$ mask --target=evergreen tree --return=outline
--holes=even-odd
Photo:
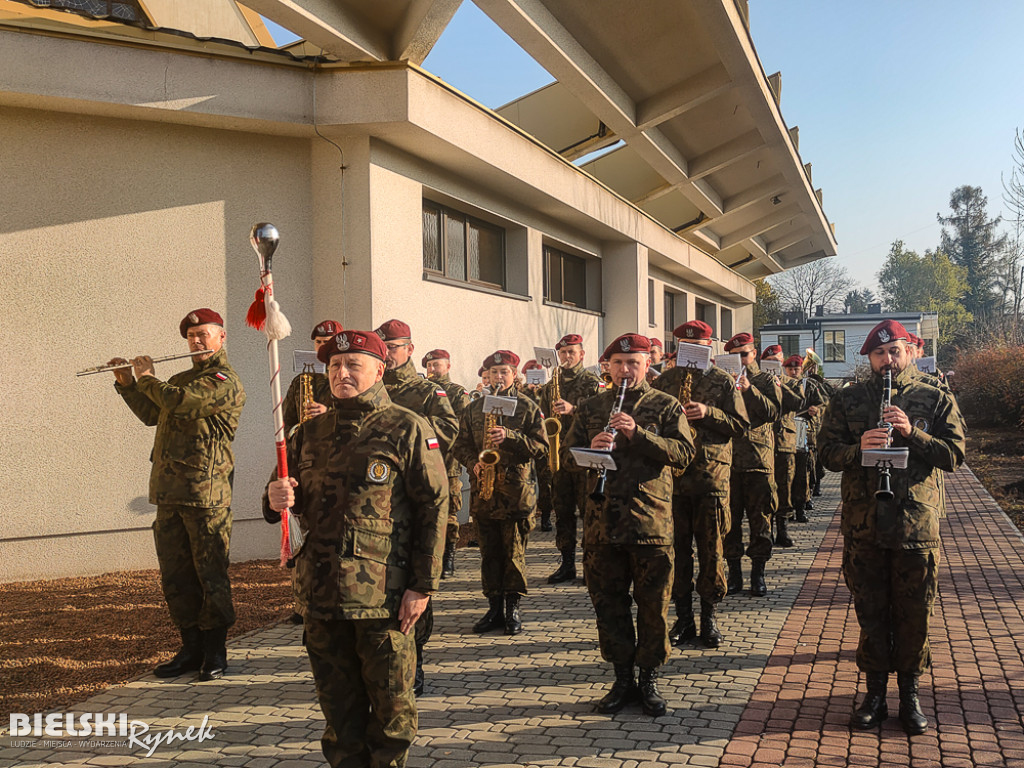
[[[987,200],[980,187],[965,185],[952,190],[949,203],[951,214],[945,217],[939,214],[937,218],[943,226],[941,238],[941,249],[955,264],[965,268],[968,290],[964,298],[964,306],[975,318],[990,313],[999,303],[994,293],[998,263],[1006,244],[1006,236],[997,236],[996,229],[1001,221],[1001,216],[991,220],[986,212]]]

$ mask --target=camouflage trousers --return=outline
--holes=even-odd
[[[938,549],[909,550],[880,548],[875,542],[861,542],[848,538],[844,541],[843,568],[846,583],[853,597],[855,610],[861,631],[856,658],[858,667],[865,672],[899,672],[920,673],[930,667],[931,659],[928,635],[929,622],[937,590],[937,573],[940,557]]]
[[[587,473],[564,470],[555,473],[552,488],[552,498],[555,516],[556,546],[559,551],[574,550],[577,543],[578,519],[582,519],[586,498]]]
[[[160,504],[152,526],[163,591],[173,623],[180,629],[198,627],[203,630],[231,626],[235,620],[228,569],[232,514],[230,508],[202,508]]]
[[[728,530],[730,522],[727,498],[713,493],[673,495],[674,548],[674,579],[671,598],[675,602],[691,602],[694,586],[694,545],[696,550],[699,567],[695,590],[701,598],[712,603],[719,603],[726,596],[727,586],[724,565],[723,537]]]
[[[326,723],[321,742],[322,752],[331,768],[354,768],[358,766],[405,766],[409,748],[417,732],[418,717],[413,690],[416,655],[413,637],[400,632],[397,618],[374,620],[306,620],[304,637],[319,701]]]
[[[810,451],[804,452],[799,451],[795,454],[796,458],[794,479],[791,488],[791,499],[793,507],[797,511],[805,509],[806,503],[810,497],[810,491],[813,484],[812,474],[814,465],[814,455]]]
[[[446,546],[450,546],[454,547],[457,543],[459,534],[459,513],[462,508],[462,489],[461,474],[459,475],[449,476],[449,512],[445,538]]]
[[[669,656],[668,619],[673,573],[673,550],[671,546],[647,545],[588,545],[583,554],[583,565],[588,589],[596,614],[600,648],[603,659],[614,664],[656,668],[665,663]],[[634,599],[637,607],[635,628],[631,608]]]
[[[734,470],[730,477],[730,528],[724,540],[724,553],[727,560],[741,559],[743,555],[743,520],[746,515],[750,531],[750,542],[745,554],[752,560],[767,561],[772,554],[771,518],[776,506],[776,490],[773,476],[767,472]]]
[[[500,596],[506,593],[527,594],[526,569],[525,553],[531,527],[531,519],[478,519],[477,523],[478,537],[481,556],[481,578],[483,594],[488,598]]]
[[[775,469],[776,503],[774,511],[788,516],[794,509],[791,495],[791,491],[796,470],[796,453],[776,452],[774,457]]]
[[[538,492],[538,496],[537,509],[541,516],[550,516],[553,510],[552,477],[549,464],[547,457],[533,461],[537,478]]]

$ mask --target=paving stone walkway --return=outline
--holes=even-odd
[[[487,605],[479,592],[477,553],[460,549],[457,578],[448,580],[437,599],[435,635],[426,653],[427,694],[420,698],[420,733],[408,759],[410,768],[450,768],[476,766],[579,766],[583,768],[658,768],[662,766],[779,765],[949,766],[992,765],[1024,767],[1024,584],[1023,539],[967,470],[949,479],[950,515],[945,523],[940,595],[932,632],[935,669],[922,685],[925,710],[939,715],[939,728],[910,741],[892,719],[878,732],[851,734],[845,724],[853,705],[858,676],[853,660],[857,630],[839,570],[838,476],[829,475],[809,524],[792,524],[796,547],[777,551],[768,568],[770,593],[765,597],[731,596],[722,604],[720,625],[727,642],[713,652],[693,644],[676,651],[663,671],[661,690],[669,702],[669,714],[654,721],[632,707],[611,718],[592,710],[612,676],[599,656],[590,600],[579,583],[549,587],[544,580],[558,563],[551,533],[533,533],[528,558],[531,593],[523,602],[525,631],[521,636],[475,635],[469,629]],[[145,677],[83,701],[73,712],[122,713],[149,726],[149,735],[206,724],[214,735],[203,740],[159,745],[150,753],[118,736],[95,739],[0,736],[0,766],[236,766],[248,768],[306,768],[322,764],[318,741],[323,726],[298,628],[284,623],[232,640],[230,676],[216,683],[198,684]]]

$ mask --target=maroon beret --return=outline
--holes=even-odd
[[[183,338],[187,338],[187,332],[189,328],[200,325],[209,324],[217,325],[223,328],[224,324],[222,316],[213,310],[208,308],[201,308],[192,311],[182,319],[179,325],[180,334]]]
[[[555,346],[556,351],[566,346],[577,345],[583,345],[583,337],[578,334],[567,334],[558,341]]]
[[[691,340],[706,340],[712,337],[713,330],[709,324],[699,320],[694,320],[682,324],[674,329],[673,333],[676,338]]]
[[[769,357],[782,353],[782,349],[781,345],[775,344],[776,345],[771,345],[765,348],[761,355],[761,360],[765,360]]]
[[[871,330],[867,336],[859,354],[867,355],[874,349],[884,344],[891,343],[898,340],[908,341],[911,336],[903,325],[892,319],[882,321]]]
[[[310,340],[314,340],[318,337],[326,336],[331,337],[339,333],[344,330],[343,326],[338,322],[331,320],[325,320],[318,324],[311,333]]]
[[[785,367],[796,366],[802,366],[804,361],[802,357],[795,354],[790,356],[785,360],[783,364]]]
[[[329,363],[331,357],[336,354],[345,353],[361,353],[369,355],[381,361],[386,361],[387,349],[384,343],[376,333],[354,330],[339,332],[326,343],[321,346],[317,353],[318,359],[325,364]]]
[[[664,349],[663,343],[660,338],[654,337],[648,337],[652,347],[658,347]]]
[[[744,332],[735,335],[726,342],[724,349],[725,352],[729,353],[734,349],[754,343],[753,335]]]
[[[504,365],[508,365],[517,370],[520,360],[520,358],[513,352],[506,350],[499,350],[485,358],[482,364],[482,368],[489,368],[493,366]]]
[[[449,352],[443,349],[435,349],[426,353],[422,359],[421,364],[425,368],[428,361],[443,359],[451,361]]]
[[[615,354],[644,353],[650,353],[651,343],[648,337],[637,334],[623,334],[611,342],[606,348],[603,356],[610,361],[611,356]]]
[[[375,332],[381,339],[385,341],[411,338],[411,331],[408,325],[400,320],[392,319],[382,324]]]
[[[531,370],[543,369],[543,367],[536,359],[531,359],[524,364],[522,368],[523,372]]]
[[[598,359],[599,364],[608,362],[608,360],[604,352]]]
[[[919,349],[923,350],[925,346],[925,339],[921,337],[916,337],[916,345],[917,345]]]
[[[477,377],[482,377],[486,370],[484,367],[482,367],[478,369]]]

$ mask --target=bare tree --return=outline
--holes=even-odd
[[[1014,151],[1012,159],[1013,165],[1009,178],[1002,176],[1003,200],[1009,214],[1008,221],[1011,229],[1004,254],[998,267],[996,279],[997,288],[1004,297],[1004,313],[1012,327],[1013,335],[1019,344],[1022,332],[1022,309],[1024,309],[1024,132],[1018,129],[1015,133]]]
[[[779,297],[781,306],[786,310],[799,310],[807,316],[813,315],[816,307],[823,306],[826,312],[842,312],[847,295],[857,287],[845,268],[839,265],[834,259],[826,258],[807,263],[773,276],[769,280]]]

